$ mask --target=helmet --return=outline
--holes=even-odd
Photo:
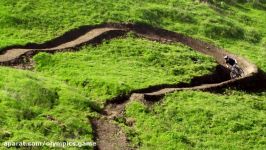
[[[226,56],[224,56],[224,59],[228,59],[229,58],[226,54]]]

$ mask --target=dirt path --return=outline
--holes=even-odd
[[[109,150],[128,150],[130,149],[128,145],[126,134],[115,124],[113,123],[111,119],[105,118],[104,117],[99,119],[94,119],[91,121],[93,126],[94,126],[94,130],[96,135],[96,139],[95,140],[97,144],[97,148],[94,149]]]
[[[15,66],[23,64],[28,59],[39,52],[47,52],[51,53],[70,50],[68,49],[75,49],[80,46],[87,43],[96,44],[100,43],[103,39],[111,39],[115,37],[121,36],[128,32],[133,32],[139,36],[147,39],[162,42],[180,42],[200,52],[215,58],[218,64],[224,67],[223,56],[228,55],[234,57],[239,62],[239,66],[244,70],[245,74],[243,77],[232,80],[227,80],[217,83],[204,84],[200,83],[193,86],[179,87],[181,86],[171,87],[163,86],[160,88],[149,88],[135,92],[132,91],[130,95],[115,99],[107,103],[102,113],[104,118],[97,119],[92,121],[94,127],[97,145],[97,149],[129,149],[128,142],[125,135],[118,125],[112,123],[112,120],[122,115],[125,105],[132,100],[139,100],[145,103],[149,103],[149,101],[154,101],[161,98],[166,94],[176,91],[193,89],[194,90],[209,90],[231,86],[237,84],[245,85],[253,78],[259,73],[258,68],[247,60],[239,56],[231,54],[225,50],[199,40],[177,33],[162,29],[156,28],[146,25],[119,23],[116,24],[105,24],[94,26],[84,26],[78,29],[74,29],[59,37],[41,44],[29,44],[25,46],[11,46],[2,50],[0,57],[0,64],[7,66]],[[116,101],[119,99],[119,102]]]

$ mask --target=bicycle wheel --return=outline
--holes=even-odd
[[[244,72],[242,68],[239,68],[240,75],[243,76],[244,74]]]
[[[237,78],[237,77],[236,73],[235,73],[231,71],[230,74],[231,79],[233,79]]]
[[[238,77],[242,77],[244,74],[244,72],[242,68],[241,68],[237,65],[238,66],[234,66],[236,67],[234,68],[236,73]]]

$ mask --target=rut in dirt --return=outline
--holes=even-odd
[[[124,36],[127,32],[134,32],[137,36],[151,40],[165,43],[166,42],[174,43],[177,42],[184,44],[204,54],[214,57],[219,65],[217,66],[216,70],[213,74],[200,77],[193,78],[189,84],[183,83],[168,85],[157,85],[148,87],[144,89],[135,90],[126,95],[121,95],[107,102],[104,109],[101,111],[102,117],[97,119],[90,119],[93,126],[97,147],[94,149],[131,149],[129,146],[129,142],[125,134],[120,127],[116,124],[114,120],[122,115],[126,104],[130,101],[134,100],[138,100],[148,105],[163,98],[165,94],[182,90],[203,90],[208,91],[217,90],[228,87],[240,87],[244,89],[252,89],[254,90],[265,89],[266,83],[265,73],[258,70],[258,68],[247,60],[242,57],[234,55],[223,49],[191,37],[181,34],[163,29],[153,27],[148,25],[140,24],[118,23],[111,23],[92,26],[83,26],[72,30],[59,37],[41,44],[28,44],[25,46],[21,46],[17,45],[4,48],[0,53],[0,64],[6,66],[11,66],[21,68],[30,68],[32,56],[40,52],[44,52],[51,53],[69,51],[76,51],[81,46],[85,44],[100,44],[103,40],[107,40],[118,37]],[[228,55],[235,58],[245,73],[243,77],[236,79],[230,79],[228,73],[229,73],[225,66],[223,58],[224,55]]]

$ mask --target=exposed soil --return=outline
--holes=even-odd
[[[96,138],[95,140],[97,144],[97,147],[94,149],[107,150],[128,150],[130,149],[128,145],[129,145],[127,139],[126,134],[115,124],[111,122],[113,121],[109,119],[102,117],[104,118],[97,119],[93,119],[91,122],[94,128],[95,134],[96,134]]]
[[[219,65],[217,66],[216,71],[212,74],[193,78],[190,83],[182,83],[170,85],[157,85],[133,91],[126,95],[121,95],[107,102],[105,107],[101,113],[103,117],[99,119],[93,119],[91,120],[95,133],[95,138],[97,145],[96,149],[106,149],[110,150],[115,149],[130,149],[125,133],[121,130],[119,126],[113,123],[113,120],[122,115],[126,104],[132,100],[139,100],[145,104],[149,105],[156,101],[160,100],[165,94],[182,90],[209,90],[207,91],[218,90],[227,87],[239,87],[243,89],[248,89],[257,90],[266,88],[266,82],[265,73],[258,70],[258,68],[247,60],[241,57],[232,54],[223,49],[214,46],[205,42],[177,33],[162,29],[152,27],[148,25],[138,24],[116,23],[91,26],[84,26],[70,31],[59,37],[41,44],[28,44],[25,46],[18,46],[20,45],[5,47],[0,53],[0,65],[11,66],[21,69],[31,69],[34,64],[32,61],[31,57],[39,52],[48,52],[50,53],[75,50],[84,44],[98,44],[107,39],[111,39],[116,37],[125,35],[129,31],[133,32],[139,36],[147,39],[162,42],[180,42],[204,54],[214,57]],[[228,74],[229,72],[225,67],[223,57],[225,54],[234,57],[239,62],[239,66],[243,69],[245,73],[243,77],[236,79],[230,79]],[[132,125],[134,121],[130,120],[127,124]]]

